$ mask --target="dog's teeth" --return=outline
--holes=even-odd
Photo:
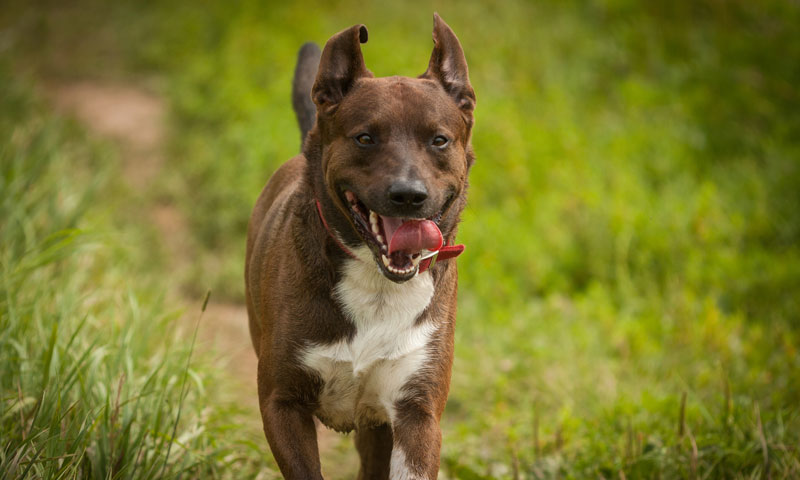
[[[416,258],[412,257],[411,262],[412,260],[412,268],[418,266],[421,261],[421,257],[420,255],[416,255]]]
[[[377,236],[379,236],[379,219],[378,215],[374,212],[370,210],[370,214],[369,218],[371,226],[372,232],[373,233]]]
[[[384,239],[381,234],[376,234],[376,236],[377,240],[381,243],[384,243]]]
[[[398,268],[392,265],[390,260],[385,254],[381,254],[381,259],[384,265],[389,272],[398,275],[402,275],[404,276],[414,272],[418,265],[421,260],[419,257],[417,260],[412,259],[412,264],[407,267],[403,268]]]

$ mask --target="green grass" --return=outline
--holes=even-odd
[[[290,107],[289,88],[297,46],[310,39],[321,43],[333,33],[355,23],[367,23],[371,40],[363,48],[368,66],[378,75],[422,73],[430,53],[431,11],[438,10],[463,41],[478,102],[473,143],[479,160],[471,173],[470,201],[458,238],[468,246],[460,260],[460,308],[454,376],[444,427],[443,471],[450,478],[744,478],[795,478],[800,473],[800,182],[800,44],[795,40],[800,8],[791,2],[503,2],[406,2],[392,6],[349,1],[275,5],[245,0],[197,7],[192,2],[118,2],[111,6],[84,0],[72,9],[28,11],[13,48],[19,65],[44,75],[114,75],[124,78],[154,77],[172,107],[171,167],[156,189],[183,206],[199,244],[193,277],[204,279],[186,286],[199,299],[209,284],[216,295],[241,300],[244,233],[250,208],[269,173],[298,150],[299,138]],[[81,53],[69,70],[48,59],[55,46],[65,42]],[[43,309],[54,296],[27,290],[29,310]],[[95,275],[115,275],[116,251],[94,270]],[[71,300],[71,317],[80,318],[98,306]],[[6,263],[19,262],[27,248],[8,251]],[[105,42],[85,42],[83,31],[97,31]],[[120,370],[109,369],[106,392],[119,380]],[[142,301],[157,319],[164,315],[157,303]],[[36,214],[17,209],[18,216],[37,226]],[[188,411],[203,403],[190,392]],[[39,243],[68,224],[37,236]],[[31,336],[49,339],[50,326]],[[241,454],[256,466],[261,460],[248,452]],[[106,285],[91,276],[81,285]],[[210,466],[220,457],[198,455]],[[97,181],[89,175],[81,189]]]
[[[114,179],[118,176],[114,152],[110,147],[89,139],[76,125],[50,114],[4,66],[0,72],[0,109],[5,113],[0,119],[0,219],[0,366],[0,478],[85,478],[108,479],[239,477],[227,471],[231,464],[249,465],[241,456],[257,459],[261,449],[231,425],[240,409],[217,391],[205,392],[217,379],[208,355],[188,363],[192,345],[190,324],[163,301],[162,286],[153,269],[144,269],[148,233],[113,221],[112,213],[122,211],[120,204],[130,198]],[[219,410],[209,411],[206,397],[221,400]],[[194,319],[201,314],[198,302]]]

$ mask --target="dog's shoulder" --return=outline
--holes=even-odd
[[[258,224],[263,217],[272,207],[278,199],[284,198],[293,192],[297,190],[303,180],[307,165],[306,157],[302,154],[298,154],[281,165],[270,178],[261,193],[256,203],[252,216],[251,224]]]
[[[307,160],[303,154],[299,154],[282,164],[271,177],[263,189],[257,200],[251,215],[248,227],[247,256],[248,263],[258,237],[263,234],[264,230],[269,228],[270,223],[285,216],[283,214],[289,199],[294,194],[298,192],[301,188],[307,166]]]

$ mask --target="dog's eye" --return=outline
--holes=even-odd
[[[449,142],[449,139],[441,135],[437,135],[439,136],[434,137],[431,144],[435,147],[441,148],[446,146]]]
[[[361,134],[355,137],[355,141],[360,145],[371,145],[376,144],[374,140],[370,135],[366,134]]]

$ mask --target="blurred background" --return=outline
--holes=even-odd
[[[271,172],[299,150],[299,135],[289,97],[297,48],[308,39],[323,44],[334,32],[365,22],[371,35],[362,52],[376,76],[421,74],[431,52],[432,13],[437,10],[462,40],[478,101],[473,143],[477,158],[458,239],[468,247],[458,261],[460,278],[456,355],[451,392],[443,423],[442,478],[800,478],[800,38],[800,3],[793,1],[536,1],[280,2],[258,1],[11,0],[0,4],[0,399],[0,478],[280,478],[264,439],[255,402],[254,365],[243,306],[244,237],[251,207]],[[325,478],[353,478],[358,466],[350,438],[320,430]]]

